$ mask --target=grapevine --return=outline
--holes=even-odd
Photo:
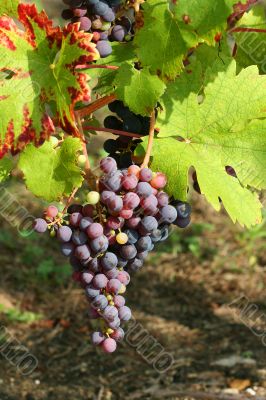
[[[21,171],[28,190],[48,203],[42,216],[35,219],[34,230],[40,234],[48,233],[59,242],[62,254],[68,258],[73,270],[73,279],[80,285],[89,304],[88,316],[100,323],[92,334],[92,343],[107,353],[113,353],[124,336],[124,327],[133,315],[124,295],[135,273],[141,269],[150,252],[156,250],[156,244],[167,239],[173,225],[182,230],[190,225],[192,209],[188,199],[193,190],[204,197],[218,212],[223,206],[233,221],[249,228],[262,222],[260,192],[266,188],[265,162],[266,146],[265,126],[266,94],[265,60],[257,59],[248,47],[249,39],[261,44],[266,31],[263,6],[257,0],[201,0],[202,6],[197,10],[196,1],[120,0],[64,0],[62,7],[63,26],[55,27],[44,11],[39,12],[34,4],[13,3],[0,5],[0,51],[3,56],[0,62],[0,102],[1,120],[0,143],[0,181],[4,183],[16,168]],[[113,134],[102,145],[107,155],[100,160],[98,170],[92,169],[90,161],[90,139],[95,132]],[[96,120],[99,109],[104,115],[103,122]]]

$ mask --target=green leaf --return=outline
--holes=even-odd
[[[6,180],[9,176],[13,166],[13,164],[11,160],[7,158],[5,158],[0,160],[0,182],[2,182]]]
[[[179,23],[183,22],[185,17],[187,18],[187,22],[185,26],[185,29],[192,32],[197,35],[198,42],[205,41],[210,45],[215,44],[215,34],[225,31],[227,24],[227,19],[233,10],[233,6],[237,0],[179,0],[171,7],[176,18]]]
[[[144,14],[144,25],[135,35],[134,43],[137,48],[137,54],[143,66],[150,67],[151,71],[159,75],[163,78],[173,78],[183,69],[183,59],[188,49],[197,43],[195,37],[189,38],[189,45],[184,39],[177,20],[169,9],[169,5],[168,1],[149,0],[143,4]]]
[[[183,62],[190,48],[196,47],[200,43],[205,42],[209,45],[214,45],[216,42],[216,34],[225,32],[227,27],[227,19],[232,12],[235,0],[179,0],[175,2],[171,2],[169,7],[169,2],[165,0],[149,0],[143,4],[144,14],[144,24],[142,28],[137,31],[134,42],[138,56],[143,66],[150,67],[151,71],[159,76],[163,79],[174,79],[180,72],[183,68]]]
[[[266,33],[262,32],[240,32],[238,33],[234,33],[234,37],[236,41],[237,47],[236,60],[238,64],[241,68],[256,64],[258,66],[261,73],[266,73],[266,60],[265,56],[266,48]],[[262,5],[258,5],[254,7],[247,13],[242,17],[237,26],[237,27],[266,29],[265,12],[265,7]]]
[[[135,56],[132,42],[124,43],[120,43],[112,42],[112,54],[105,58],[99,60],[93,65],[106,67],[107,66],[123,67],[124,63],[131,61],[136,60],[136,56]],[[91,80],[96,82],[94,89],[95,92],[102,95],[106,95],[114,91],[114,81],[119,70],[120,69],[115,70],[103,68],[93,68],[82,71],[87,74]]]
[[[143,115],[144,116],[150,115],[156,104],[166,88],[165,84],[155,75],[151,75],[148,68],[144,68],[140,70],[135,69],[133,65],[129,63],[124,63],[120,68],[117,74],[114,82],[117,88],[116,91],[117,98],[123,101],[134,113]]]
[[[0,18],[0,50],[1,54],[0,69],[12,71],[13,75],[11,79],[0,79],[0,101],[1,120],[0,143],[0,157],[9,150],[16,152],[24,147],[30,141],[38,144],[48,137],[54,129],[53,122],[47,111],[47,105],[52,102],[56,102],[57,115],[60,125],[68,128],[68,133],[78,133],[74,118],[74,104],[80,100],[88,100],[90,91],[86,81],[86,75],[75,71],[75,66],[81,62],[89,62],[98,57],[94,44],[90,42],[91,36],[77,31],[78,25],[72,25],[63,29],[57,28],[52,28],[52,23],[44,13],[38,13],[35,5],[20,4],[18,8],[20,21],[25,25],[25,31],[19,29],[11,18],[4,17]]]
[[[168,192],[183,201],[187,197],[188,175],[189,167],[195,167],[199,183],[202,192],[217,211],[220,207],[219,197],[233,220],[249,227],[259,222],[261,218],[261,205],[256,194],[252,193],[249,188],[261,189],[266,188],[266,176],[265,172],[266,158],[266,120],[261,118],[265,116],[266,96],[266,77],[259,75],[257,67],[253,66],[241,71],[240,75],[236,75],[236,64],[234,60],[224,71],[218,73],[213,82],[208,83],[204,89],[204,101],[199,104],[197,90],[191,93],[185,98],[180,97],[178,80],[169,86],[162,103],[164,109],[158,119],[158,125],[160,132],[154,144],[152,165],[153,169],[161,170],[167,174],[169,179]],[[226,165],[235,168],[238,179],[227,175],[225,169]],[[173,117],[169,118],[169,108]],[[197,72],[200,76],[200,66]]]
[[[17,17],[18,13],[18,10],[19,0],[5,0],[0,2],[0,16],[7,14],[9,17]]]
[[[27,187],[33,194],[50,202],[53,201],[58,200],[63,196],[70,195],[73,189],[82,185],[83,180],[82,171],[76,164],[77,156],[77,152],[81,150],[81,141],[77,138],[66,138],[60,148],[54,149],[51,142],[46,142],[39,148],[34,147],[32,144],[28,145],[21,155],[19,162],[19,168],[23,171]]]

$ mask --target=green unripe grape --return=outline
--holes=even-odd
[[[51,136],[50,140],[54,149],[55,148],[58,146],[59,141],[57,137],[53,136]]]
[[[100,195],[99,193],[95,191],[90,191],[92,192],[89,192],[87,196],[87,200],[88,204],[92,205],[96,205],[99,201],[100,199]]]
[[[108,31],[111,27],[111,23],[109,22],[104,22],[102,25],[101,30],[104,31]]]
[[[50,233],[50,237],[54,238],[56,235],[56,234],[55,230],[51,230]]]
[[[80,167],[84,167],[86,163],[86,159],[85,155],[79,155],[78,160],[78,164]]]

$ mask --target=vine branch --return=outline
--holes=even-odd
[[[76,111],[75,114],[80,118],[87,116],[98,110],[103,107],[113,102],[116,98],[115,94],[111,94],[103,97],[95,101],[81,109]]]
[[[155,112],[153,109],[153,113],[152,111],[150,119],[150,124],[149,137],[148,144],[145,157],[141,166],[141,168],[144,168],[148,166],[149,164],[154,139],[155,121]]]
[[[93,126],[83,125],[83,129],[97,131],[108,132],[119,135],[124,136],[132,137],[137,138],[141,138],[142,136],[138,134],[134,133],[132,133],[124,131],[112,129],[102,127],[98,128]]]

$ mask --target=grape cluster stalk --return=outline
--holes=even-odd
[[[43,233],[50,229],[51,236],[56,237],[61,245],[61,252],[68,258],[73,269],[73,279],[78,282],[84,290],[89,305],[88,314],[91,319],[100,320],[99,328],[92,335],[93,344],[102,348],[104,352],[111,353],[115,351],[118,343],[125,337],[124,326],[131,318],[132,314],[124,296],[133,273],[141,269],[145,260],[156,244],[166,240],[169,234],[169,229],[171,224],[184,228],[190,223],[191,209],[190,204],[170,198],[164,190],[167,183],[167,177],[161,172],[154,172],[149,168],[142,168],[133,163],[129,166],[118,167],[116,159],[109,156],[101,160],[100,167],[102,174],[99,180],[99,191],[88,191],[86,204],[73,204],[68,207],[66,215],[62,215],[54,205],[50,205],[45,211],[43,217],[35,219],[35,230],[39,233]],[[107,146],[116,145],[118,140],[109,139]]]

